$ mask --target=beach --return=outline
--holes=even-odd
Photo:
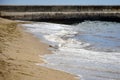
[[[66,73],[61,71],[55,70],[40,66],[39,66],[35,64],[39,64],[44,63],[44,61],[42,57],[39,57],[47,54],[52,54],[52,52],[48,49],[49,47],[49,45],[41,42],[40,40],[33,35],[24,31],[26,30],[22,27],[16,25],[20,24],[20,23],[13,21],[5,19],[0,18],[0,53],[0,80],[76,80],[75,76],[68,73]]]

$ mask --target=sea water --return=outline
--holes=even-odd
[[[59,24],[42,22],[38,22],[30,24],[24,24],[28,31],[32,33],[39,38],[51,45],[51,48],[54,54],[47,55],[43,56],[47,62],[46,64],[42,64],[42,66],[45,66],[51,68],[68,72],[72,74],[74,74],[80,77],[80,80],[120,80],[120,23],[112,22],[91,21],[90,21],[86,21],[78,24],[68,25]]]

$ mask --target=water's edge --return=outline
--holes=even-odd
[[[40,22],[31,24],[26,24],[22,25],[25,26],[29,32],[33,33],[34,35],[43,40],[43,42],[45,42],[52,46],[51,50],[52,49],[54,54],[48,55],[43,56],[47,62],[47,64],[40,64],[40,65],[55,69],[60,70],[74,74],[80,77],[81,79],[86,80],[119,80],[120,78],[120,67],[119,69],[120,63],[120,59],[119,61],[120,55],[120,47],[119,49],[120,43],[120,35],[119,37],[120,31],[120,24],[118,23],[100,22],[98,21],[96,22],[87,21],[76,25],[65,25],[49,23]]]

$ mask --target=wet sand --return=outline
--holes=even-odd
[[[39,66],[35,64],[42,63],[45,61],[41,58],[39,57],[43,55],[46,54],[51,54],[51,52],[49,49],[48,51],[49,45],[43,43],[38,39],[31,34],[25,32],[23,28],[19,26],[20,27],[15,26],[18,24],[16,22],[0,18],[0,52],[0,80],[76,80],[74,75],[60,71],[54,70],[40,66]],[[4,29],[3,26],[6,26]]]

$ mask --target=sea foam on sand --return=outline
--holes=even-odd
[[[87,22],[80,23],[77,25],[66,25],[50,23],[41,22],[30,24],[24,24],[28,31],[34,34],[45,42],[46,42],[54,48],[52,49],[54,54],[46,55],[43,57],[47,60],[47,64],[42,64],[42,66],[46,66],[52,68],[68,72],[74,74],[78,76],[84,80],[120,80],[120,56],[120,38],[119,34],[120,28],[120,24],[118,23],[103,22],[97,21],[93,22],[91,21],[85,21]],[[114,29],[115,27],[118,29]]]

